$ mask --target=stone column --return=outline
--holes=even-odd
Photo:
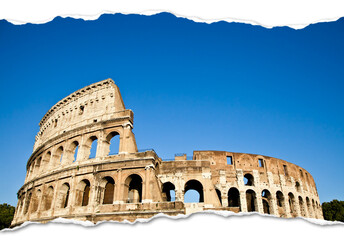
[[[202,172],[202,178],[204,179],[203,183],[204,183],[203,189],[203,193],[204,203],[210,205],[210,204],[213,205],[212,202],[212,195],[213,197],[215,193],[216,197],[218,197],[217,196],[216,192],[211,192],[211,191],[210,187],[212,186],[211,179],[211,172]]]
[[[179,201],[184,202],[184,187],[185,183],[183,179],[182,178],[183,174],[180,172],[176,172],[175,175],[176,180],[175,181],[175,195],[176,201]]]
[[[99,158],[108,156],[109,152],[109,147],[110,143],[107,141],[103,131],[100,131],[99,138],[98,137],[97,145],[96,158]]]
[[[243,175],[243,171],[241,169],[237,169],[236,172],[237,180],[238,184],[238,188],[242,189],[242,187],[243,189],[245,185],[244,184]]]
[[[120,137],[120,143],[119,150],[119,154],[123,154],[134,153],[137,151],[136,146],[135,140],[132,133],[132,129],[133,127],[131,123],[129,122],[128,122],[122,125],[123,130],[122,133],[122,134]]]
[[[69,207],[70,205],[69,210],[69,214],[72,214],[74,210],[74,209],[76,206],[76,192],[77,184],[75,176],[75,174],[74,172],[71,176],[71,183],[69,195],[69,202],[70,200]]]
[[[51,204],[51,216],[54,216],[55,207],[56,207],[55,205],[56,203],[58,191],[57,186],[58,186],[57,182],[58,184],[58,180],[55,180],[53,185],[53,189],[54,193],[53,194],[53,198]]]
[[[308,206],[307,205],[306,199],[304,199],[303,205],[305,212],[305,217],[308,218],[309,218]]]
[[[297,197],[294,197],[294,208],[296,212],[296,215],[300,217],[302,216],[300,206],[299,201]]]
[[[247,207],[246,195],[246,191],[244,190],[240,190],[240,197],[241,211],[244,212],[248,212]]]
[[[257,192],[256,195],[257,207],[258,209],[256,211],[263,214],[264,212],[262,201],[262,198],[260,192]]]
[[[222,207],[228,207],[228,193],[223,191],[222,192],[221,196],[222,200]]]
[[[79,143],[78,150],[78,152],[76,160],[77,163],[84,161],[82,160],[87,160],[86,157],[88,158],[88,156],[86,156],[86,154],[88,150],[88,146],[86,144],[87,138],[86,140],[83,134]]]
[[[270,212],[272,213],[269,213],[277,216],[279,216],[277,205],[277,201],[275,196],[273,195],[271,195],[270,203],[271,207],[270,205]]]
[[[122,178],[122,169],[117,169],[117,181],[115,185],[115,199],[114,203],[116,204],[120,204],[126,202],[124,201],[124,197],[123,195],[124,189],[123,185],[124,185]]]
[[[68,165],[72,163],[74,158],[74,152],[70,150],[66,150],[68,149],[64,150],[64,152],[62,164],[63,166]]]
[[[97,180],[96,182],[96,177],[94,176],[98,173],[94,172],[93,171],[93,176],[91,181],[90,182],[90,194],[88,206],[92,206],[92,209],[96,208],[95,207],[98,203],[98,194],[99,184]]]
[[[148,203],[153,202],[151,194],[152,189],[150,189],[151,173],[152,169],[153,171],[154,166],[151,164],[152,165],[147,165],[145,168],[145,175],[144,188],[142,200],[142,203]]]
[[[290,208],[288,199],[288,195],[285,195],[284,193],[284,199],[285,213],[287,218],[291,218],[292,217],[290,212]]]
[[[309,216],[309,218],[314,218],[314,213],[312,207],[312,205],[311,200],[309,206],[306,201],[306,203]]]

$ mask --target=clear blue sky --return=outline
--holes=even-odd
[[[344,200],[344,106],[344,18],[336,22],[312,25],[302,30],[294,30],[286,27],[270,29],[243,24],[221,22],[212,24],[197,23],[167,14],[160,14],[151,17],[134,15],[102,15],[98,21],[88,21],[58,18],[48,24],[16,26],[0,20],[0,74],[1,86],[0,103],[1,113],[0,118],[1,134],[0,203],[5,202],[16,206],[16,193],[25,181],[26,163],[31,154],[40,118],[58,101],[74,91],[92,83],[108,78],[114,79],[121,91],[126,107],[132,109],[135,115],[134,131],[139,149],[152,148],[163,158],[173,158],[175,153],[185,153],[192,155],[193,150],[223,150],[237,152],[257,153],[283,159],[305,168],[312,174],[316,181],[321,202],[337,199]]]

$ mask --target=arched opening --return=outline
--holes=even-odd
[[[83,192],[82,203],[81,205],[83,206],[87,206],[89,202],[90,192],[90,184],[88,180],[83,180],[83,181],[85,184]]]
[[[49,210],[51,208],[53,197],[54,190],[52,186],[51,186],[47,188],[45,196],[44,206],[44,210]]]
[[[308,197],[306,197],[307,210],[308,210],[309,217],[312,217],[312,212],[311,203]]]
[[[58,194],[57,205],[55,205],[59,208],[66,208],[68,205],[69,201],[70,189],[70,185],[68,183],[64,183],[61,187],[59,192]]]
[[[257,207],[256,194],[253,190],[247,190],[246,193],[247,209],[248,212],[253,212],[257,211]]]
[[[228,192],[228,207],[237,208],[239,208],[239,212],[240,210],[240,194],[238,190],[239,189],[232,187],[234,188],[230,188]]]
[[[34,161],[29,165],[28,170],[27,178],[30,179],[33,177],[33,171],[35,162]]]
[[[24,215],[26,215],[29,209],[30,204],[31,200],[32,194],[30,191],[27,195],[27,196],[25,200],[24,211]]]
[[[254,179],[252,175],[248,173],[244,175],[244,184],[247,186],[254,186]]]
[[[104,194],[103,200],[103,204],[113,204],[114,198],[114,193],[115,183],[113,179],[114,178],[109,177],[105,177],[104,179],[105,183]]]
[[[130,203],[137,203],[142,202],[142,179],[139,175],[135,174],[132,174],[126,179],[125,184],[125,191],[127,198],[127,202]]]
[[[218,189],[216,189],[216,193],[219,200],[221,206],[222,206],[222,202],[221,191]]]
[[[291,193],[289,193],[288,196],[288,201],[290,209],[290,214],[294,217],[296,217],[297,216],[295,204],[296,204],[295,202],[295,198],[293,194]]]
[[[316,208],[314,199],[312,199],[312,209],[314,214],[314,218],[318,218],[317,209]]]
[[[200,202],[204,202],[204,198],[203,187],[201,183],[199,181],[195,180],[190,180],[185,184],[184,193],[184,201],[185,203]]]
[[[19,200],[15,215],[17,216],[20,215],[21,211],[22,213],[23,207],[24,199],[23,195],[19,197]]]
[[[93,136],[89,138],[86,142],[86,147],[88,151],[88,153],[86,155],[86,159],[91,159],[96,157],[97,151],[98,141],[97,137]]]
[[[286,217],[285,208],[285,201],[283,193],[281,191],[277,191],[276,193],[276,197],[277,201],[278,212],[281,217]]]
[[[119,153],[120,137],[119,133],[115,132],[111,132],[111,133],[107,135],[106,139],[109,145],[109,154],[107,155],[115,155]]]
[[[270,206],[272,205],[271,202],[272,199],[271,194],[269,191],[265,189],[265,190],[262,191],[262,198],[263,210],[265,214],[271,214],[271,209],[270,209],[271,207]]]
[[[70,149],[71,149],[73,157],[72,156],[72,161],[70,162],[76,162],[78,153],[79,145],[80,144],[76,141],[74,141],[71,145]]]
[[[35,193],[33,198],[31,212],[33,213],[37,211],[38,210],[39,202],[40,204],[42,193],[41,195],[41,190],[37,190]]]
[[[89,204],[90,190],[90,184],[89,180],[85,179],[81,181],[80,181],[78,185],[77,184],[76,193],[76,205],[79,206],[86,206]]]
[[[63,152],[64,150],[62,146],[61,146],[56,150],[55,155],[55,157],[59,164],[62,164],[63,156]]]
[[[34,169],[35,174],[38,174],[40,171],[42,157],[40,157],[36,160],[35,167],[35,171]]]
[[[296,181],[295,186],[297,192],[301,192],[301,187],[299,182],[297,182]]]
[[[305,205],[303,200],[301,196],[300,195],[298,199],[299,199],[300,212],[302,217],[306,217]]]
[[[174,184],[173,184],[170,182],[166,182],[165,184],[164,182],[162,189],[162,193],[163,201],[174,202],[175,200],[175,188]]]
[[[43,171],[48,169],[49,168],[49,164],[51,159],[51,152],[49,151],[43,156],[42,160],[42,164],[41,162],[42,166],[42,169]]]

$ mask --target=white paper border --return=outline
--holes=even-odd
[[[45,23],[51,21],[57,16],[79,18],[87,20],[95,20],[104,13],[114,13],[151,15],[161,12],[169,12],[178,17],[183,17],[198,22],[210,23],[220,21],[249,23],[255,25],[261,25],[268,28],[279,26],[288,26],[298,30],[312,23],[335,21],[344,15],[343,0],[290,0],[286,1],[274,0],[242,0],[182,1],[178,0],[170,1],[116,1],[102,0],[98,1],[66,0],[53,1],[41,0],[20,1],[16,0],[1,0],[0,5],[0,19],[5,19],[14,24],[37,23]],[[1,231],[0,235],[1,239],[81,239],[99,239],[103,238],[124,239],[216,239],[299,239],[324,239],[339,238],[344,235],[344,229],[343,225],[318,226],[302,219],[279,219],[272,217],[264,217],[257,215],[240,217],[236,216],[224,217],[212,214],[204,213],[194,215],[187,219],[173,220],[169,218],[161,217],[154,219],[149,223],[124,224],[104,223],[94,227],[83,227],[79,225],[62,223],[32,224],[14,231]]]

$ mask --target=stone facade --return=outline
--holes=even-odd
[[[104,220],[133,221],[139,218],[149,218],[158,213],[164,213],[168,215],[186,214],[206,210],[221,210],[237,212],[259,212],[287,218],[302,216],[302,217],[323,219],[321,207],[314,180],[306,170],[286,161],[261,155],[220,151],[194,151],[191,161],[184,155],[177,155],[174,161],[162,161],[154,150],[138,151],[133,131],[133,112],[125,107],[119,89],[110,78],[78,90],[55,104],[45,115],[39,123],[40,129],[36,137],[33,152],[27,163],[27,175],[24,184],[18,192],[18,201],[12,226],[18,225],[26,221],[46,222],[58,217],[96,222]],[[199,201],[192,203],[184,203],[184,194],[191,189],[199,193]],[[110,152],[112,147],[118,147],[118,152]],[[114,146],[113,139],[118,139],[118,146]],[[175,196],[170,195],[174,192]]]

